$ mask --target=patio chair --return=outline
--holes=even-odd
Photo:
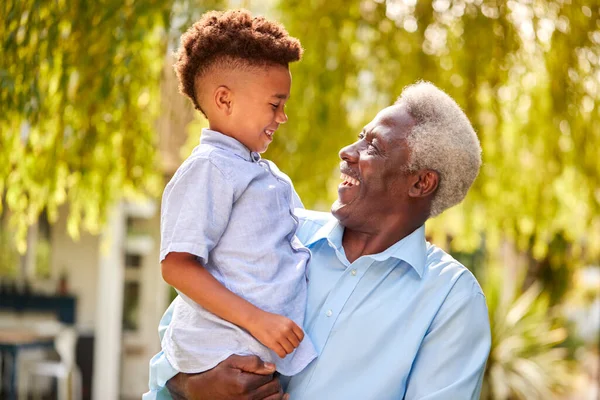
[[[58,400],[81,400],[82,394],[82,382],[81,373],[75,362],[75,358],[77,337],[77,333],[74,327],[64,327],[57,335],[54,343],[56,351],[60,357],[59,361],[46,360],[30,362],[25,366],[27,387],[31,387],[32,379],[36,376],[52,377],[57,379]],[[34,393],[34,398],[39,398],[39,393]]]

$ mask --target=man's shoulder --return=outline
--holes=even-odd
[[[334,218],[329,212],[316,211],[302,208],[295,208],[295,214],[298,218],[301,224],[307,223],[317,228],[317,229],[324,226]]]
[[[426,269],[425,273],[428,279],[437,286],[440,285],[446,286],[453,298],[457,296],[462,297],[477,294],[484,294],[476,278],[471,271],[449,254],[434,244],[427,243]]]
[[[311,210],[300,208],[296,208],[294,212],[300,222],[296,233],[301,242],[305,243],[321,228],[334,219],[331,213]]]

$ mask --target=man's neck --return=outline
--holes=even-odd
[[[406,222],[402,224],[388,224],[378,231],[368,232],[359,229],[345,228],[342,240],[342,245],[348,261],[353,262],[361,256],[381,253],[419,228],[425,221],[412,221],[409,223]]]

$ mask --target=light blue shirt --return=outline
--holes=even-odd
[[[273,163],[263,159],[235,139],[212,130],[204,129],[199,144],[182,164],[164,190],[161,207],[161,261],[171,252],[185,252],[195,255],[203,267],[226,288],[263,310],[287,317],[302,328],[305,312],[307,291],[306,268],[310,253],[295,235],[299,222],[293,210],[301,204],[288,177],[279,171]],[[180,292],[174,302],[171,321],[162,339],[162,349],[170,364],[179,372],[194,373],[209,370],[232,354],[256,355],[266,361],[275,363],[278,371],[284,375],[295,375],[308,365],[317,355],[310,339],[305,340],[290,354],[283,359],[256,339],[245,330],[216,316]]]
[[[309,283],[305,327],[320,355],[307,368],[290,380],[287,389],[293,400],[403,399],[416,400],[457,400],[478,399],[491,342],[488,314],[484,296],[474,276],[463,266],[439,248],[426,242],[423,226],[379,254],[363,256],[351,263],[347,260],[342,245],[343,227],[328,213],[296,210],[301,222],[297,235],[313,254],[309,268]],[[162,385],[170,378],[170,367],[158,354],[151,364],[151,376],[160,376]],[[170,317],[168,310],[162,320],[167,325]]]

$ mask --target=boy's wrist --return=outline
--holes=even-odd
[[[254,328],[259,322],[261,315],[264,311],[250,304],[248,308],[245,312],[241,313],[241,319],[239,325],[251,333],[254,329]]]

